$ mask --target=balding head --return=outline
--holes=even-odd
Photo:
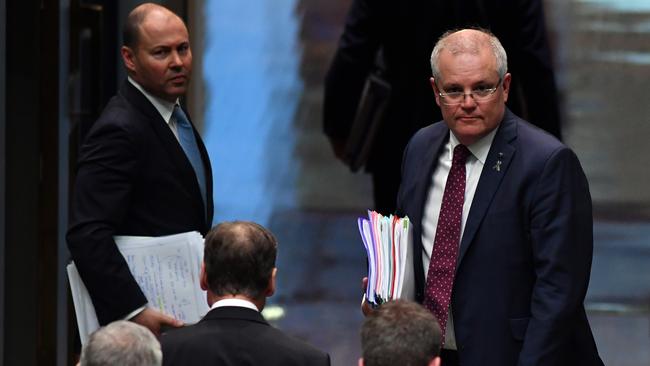
[[[158,19],[163,18],[163,20],[167,20],[171,18],[177,19],[184,24],[183,20],[170,10],[160,5],[152,3],[144,3],[133,9],[129,14],[126,20],[123,31],[123,45],[135,50],[138,46],[140,35],[140,30],[142,25],[151,16]]]
[[[135,323],[127,321],[117,321],[107,325],[92,333],[82,350],[79,366],[108,366],[112,365],[133,366],[158,366],[162,365],[162,354],[160,345],[158,341],[151,331],[144,327]]]
[[[442,52],[448,52],[453,55],[470,54],[476,55],[487,50],[491,52],[494,57],[495,63],[495,70],[501,78],[507,73],[507,56],[505,51],[499,40],[490,32],[484,29],[463,29],[457,30],[449,31],[442,35],[435,46],[431,56],[431,66],[434,79],[441,79],[439,64],[439,59]]]
[[[262,300],[269,295],[268,288],[274,272],[277,253],[277,242],[272,233],[260,225],[252,222],[236,221],[221,223],[211,230],[206,237],[204,255],[206,287],[217,297],[241,295],[251,300]]]

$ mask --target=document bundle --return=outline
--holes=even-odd
[[[186,323],[196,323],[209,311],[205,291],[200,290],[199,275],[203,256],[204,238],[197,232],[189,232],[162,237],[144,237],[122,236],[114,238],[119,250],[124,257],[132,274],[148,300],[147,305]],[[82,345],[91,333],[100,327],[91,299],[74,263],[67,265],[67,269]]]
[[[413,299],[414,291],[411,235],[411,225],[408,217],[402,218],[395,216],[384,216],[374,211],[368,211],[368,219],[359,217],[358,222],[359,230],[367,253],[368,263],[368,284],[365,295],[368,302],[372,307],[376,307],[385,302],[399,298],[406,299]]]

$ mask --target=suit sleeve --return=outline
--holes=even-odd
[[[541,0],[515,0],[513,5],[512,14],[506,24],[514,25],[507,37],[512,37],[510,51],[508,55],[509,67],[514,77],[521,86],[521,92],[525,103],[525,114],[526,119],[560,139],[561,139],[561,126],[558,93],[553,68],[553,63],[544,16],[543,4]]]
[[[324,132],[331,138],[338,139],[346,139],[348,135],[364,85],[366,78],[373,67],[375,58],[380,42],[380,18],[377,4],[380,0],[354,0],[347,15],[344,32],[340,39],[338,47],[325,79],[325,85],[323,117]]]
[[[98,120],[99,127],[93,130],[87,138],[81,150],[71,210],[71,222],[67,235],[68,245],[73,259],[92,299],[100,324],[105,324],[111,321],[122,318],[134,310],[146,304],[147,300],[129,270],[125,260],[118,250],[113,238],[119,225],[125,218],[129,205],[133,179],[138,169],[137,148],[132,135],[125,129],[115,124],[101,124]]]
[[[570,333],[573,328],[570,324],[576,320],[582,307],[589,280],[593,248],[592,217],[591,200],[587,181],[579,162],[574,153],[565,146],[555,151],[545,165],[539,181],[535,190],[530,222],[530,236],[534,259],[534,268],[536,276],[531,301],[531,316],[520,355],[518,365],[548,365],[561,364],[560,357],[569,343]]]

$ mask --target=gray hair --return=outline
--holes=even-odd
[[[144,327],[135,323],[121,320],[113,322],[99,329],[91,334],[87,343],[82,350],[80,361],[80,366],[108,366],[112,365],[131,366],[162,366],[162,354],[160,344],[151,331]]]
[[[365,320],[361,330],[362,354],[365,366],[425,366],[440,353],[442,338],[440,326],[432,313],[420,305],[411,301],[401,300],[395,300],[382,305],[378,310],[370,314]]]
[[[438,65],[440,55],[442,51],[446,49],[454,55],[467,53],[474,54],[478,54],[483,46],[484,48],[487,42],[496,60],[496,71],[502,80],[507,71],[507,57],[506,52],[499,40],[489,30],[478,28],[471,29],[479,33],[472,32],[463,37],[449,37],[466,29],[448,31],[441,36],[435,46],[432,52],[430,60],[433,78],[437,80],[441,77]]]

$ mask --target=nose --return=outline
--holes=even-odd
[[[182,58],[180,54],[176,51],[173,51],[171,55],[171,67],[178,67],[182,66]]]
[[[474,108],[477,104],[471,92],[469,93],[467,93],[463,94],[461,105],[464,108]]]

